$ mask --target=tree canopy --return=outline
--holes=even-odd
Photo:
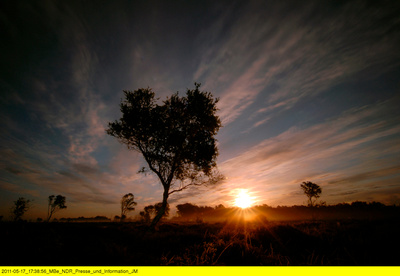
[[[162,202],[161,202],[154,205],[149,205],[145,207],[144,207],[143,211],[140,212],[141,219],[146,222],[148,222],[153,218],[161,211],[162,207]],[[169,215],[170,208],[168,203],[167,205],[162,216],[163,219]]]
[[[123,196],[121,200],[121,221],[125,218],[127,213],[135,210],[134,206],[138,205],[136,204],[138,203],[134,201],[134,196],[132,193],[128,193]]]
[[[27,212],[30,207],[31,200],[28,200],[23,197],[21,197],[17,199],[19,200],[14,201],[14,205],[11,210],[13,216],[13,220],[16,221],[17,221],[21,220],[22,216]]]
[[[59,210],[67,208],[66,204],[65,206],[66,199],[67,198],[61,195],[56,195],[58,196],[50,195],[48,199],[48,214],[47,221],[50,221],[51,218],[54,213]]]
[[[315,200],[319,198],[322,191],[321,187],[318,185],[309,181],[305,182],[303,182],[300,186],[308,198],[308,205],[311,207],[313,207]],[[315,199],[313,202],[313,198],[315,198]]]
[[[195,185],[203,185],[217,182],[223,178],[216,170],[216,159],[218,152],[215,136],[221,126],[220,120],[216,113],[218,99],[214,99],[211,93],[200,91],[200,84],[195,83],[195,89],[187,90],[186,96],[180,97],[178,92],[159,104],[154,92],[149,88],[144,88],[133,91],[124,91],[125,98],[120,105],[122,116],[118,121],[110,122],[107,130],[108,134],[115,137],[129,149],[140,152],[149,166],[143,168],[140,172],[150,171],[157,175],[164,190],[163,196],[162,207],[153,220],[152,226],[156,225],[165,212],[169,195]]]

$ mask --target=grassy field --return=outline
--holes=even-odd
[[[17,223],[4,222],[0,224],[2,242],[0,265],[207,265],[400,265],[398,250],[400,246],[400,220],[336,220],[334,221],[306,221],[251,223],[247,222],[237,223],[165,223],[160,225],[157,231],[150,232],[145,225],[138,223]]]

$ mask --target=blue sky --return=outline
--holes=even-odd
[[[161,100],[177,91],[183,94],[197,82],[202,84],[201,88],[220,98],[218,114],[224,124],[217,136],[219,149],[218,168],[228,179],[215,187],[193,189],[171,195],[170,205],[189,202],[202,205],[232,204],[238,189],[246,189],[258,204],[279,205],[306,204],[306,198],[299,189],[301,181],[312,181],[323,187],[321,199],[329,204],[359,200],[400,204],[400,81],[400,33],[399,2],[333,1],[1,1],[0,17],[2,37],[0,85],[1,89],[0,180],[0,215],[7,217],[13,201],[22,196],[33,200],[33,205],[27,216],[45,218],[47,197],[52,194],[61,194],[67,197],[67,208],[56,216],[63,217],[104,215],[110,217],[119,214],[119,200],[126,193],[133,193],[138,203],[136,214],[145,206],[161,201],[162,189],[155,176],[135,173],[146,164],[138,153],[129,151],[114,138],[106,135],[107,122],[120,118],[119,105],[124,91],[150,86]]]

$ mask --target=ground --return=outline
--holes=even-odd
[[[162,223],[156,231],[149,231],[145,225],[138,223],[70,223],[19,223],[3,222],[0,226],[0,232],[3,240],[0,256],[0,265],[129,265],[286,265],[400,265],[400,260],[395,252],[400,247],[400,220],[332,220],[328,221],[297,221],[253,223],[249,222],[193,223]]]

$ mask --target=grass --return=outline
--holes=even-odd
[[[239,223],[165,223],[160,225],[157,231],[153,232],[146,231],[146,226],[138,223],[1,223],[0,232],[3,240],[0,256],[0,265],[236,265],[400,265],[400,260],[395,252],[400,245],[400,220],[343,220],[341,221],[295,221],[289,222]]]

